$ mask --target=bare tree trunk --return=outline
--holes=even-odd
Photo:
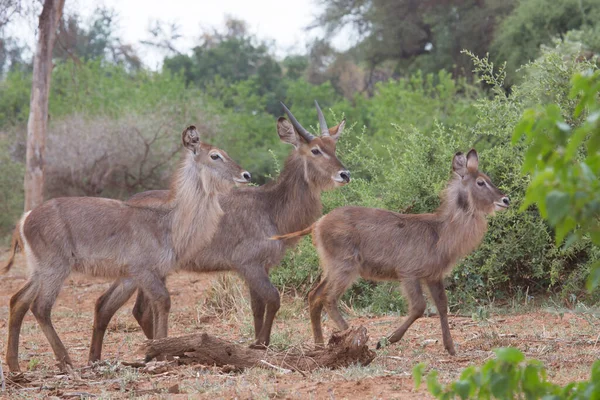
[[[30,109],[27,130],[26,169],[24,182],[25,196],[25,211],[31,210],[43,202],[44,180],[44,156],[48,117],[48,101],[52,68],[52,54],[59,22],[63,12],[64,0],[45,0],[39,19],[37,47],[34,60]]]

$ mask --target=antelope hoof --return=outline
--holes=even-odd
[[[451,355],[454,356],[456,355],[456,352],[454,346],[450,346],[452,347],[446,347],[447,352]]]
[[[12,373],[19,373],[21,372],[19,364],[17,361],[12,361],[14,360],[9,361],[7,360],[6,362],[9,368],[9,371]]]
[[[65,373],[69,375],[77,378],[79,376],[77,372],[74,369],[70,361],[61,361],[63,362],[58,362],[58,364],[57,365],[61,373]]]
[[[257,341],[253,343],[248,347],[252,349],[262,350],[266,350],[268,347],[268,345],[261,341],[257,340]]]
[[[89,366],[93,366],[95,364],[100,363],[101,359],[100,357],[97,357],[93,355],[90,355],[88,359],[88,364]]]

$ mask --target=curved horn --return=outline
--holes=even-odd
[[[296,130],[305,140],[309,142],[316,138],[315,137],[303,127],[300,124],[296,119],[291,112],[285,105],[283,102],[280,102],[286,114],[290,120],[292,124]]]
[[[324,137],[330,136],[326,121],[322,111],[318,104],[318,103],[315,99],[315,105],[317,109],[318,116],[319,122],[319,127],[321,132],[321,136]]]

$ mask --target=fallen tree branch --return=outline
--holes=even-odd
[[[180,362],[188,364],[192,362],[210,366],[233,366],[241,370],[246,368],[257,367],[304,372],[320,368],[336,369],[354,364],[368,365],[375,357],[376,353],[367,347],[368,337],[366,328],[361,326],[333,334],[326,347],[304,352],[295,352],[291,350],[284,352],[276,352],[270,349],[264,350],[250,348],[223,340],[205,333],[151,340],[144,343],[140,349],[145,355],[147,361],[159,356],[171,357],[176,356],[180,357]]]

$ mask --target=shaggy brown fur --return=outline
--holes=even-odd
[[[486,215],[507,207],[509,203],[508,198],[494,186],[486,175],[478,171],[478,158],[475,150],[471,150],[466,157],[461,153],[456,154],[453,161],[454,175],[442,197],[442,205],[432,214],[406,215],[386,210],[360,207],[344,207],[336,209],[303,231],[276,237],[272,239],[295,239],[311,232],[320,258],[323,274],[321,282],[309,295],[310,312],[314,338],[317,345],[323,345],[323,335],[321,325],[321,315],[323,306],[341,331],[349,328],[337,306],[340,297],[359,276],[371,280],[400,280],[410,305],[409,315],[404,324],[388,337],[391,343],[400,340],[411,324],[423,315],[426,305],[421,285],[422,281],[427,285],[440,315],[444,345],[450,354],[455,354],[447,319],[447,300],[442,279],[452,268],[458,259],[470,253],[479,245],[487,229]]]
[[[211,240],[217,224],[223,213],[215,193],[226,193],[235,183],[248,181],[250,175],[229,158],[224,151],[200,142],[197,130],[191,126],[182,133],[183,144],[189,150],[173,180],[172,194],[161,207],[154,208],[135,206],[116,200],[97,198],[59,198],[50,200],[24,215],[18,225],[17,230],[25,251],[30,272],[29,280],[10,300],[9,333],[6,360],[11,371],[18,371],[18,341],[23,318],[28,310],[32,311],[52,347],[61,368],[72,364],[67,352],[51,323],[51,310],[65,279],[74,271],[94,276],[115,278],[126,276],[133,278],[150,300],[155,320],[155,337],[164,337],[167,333],[167,320],[170,303],[169,294],[164,284],[164,276],[179,263],[189,262],[191,254]],[[204,224],[208,229],[200,229],[194,224]]]
[[[285,254],[286,249],[296,242],[285,243],[268,240],[273,235],[302,229],[312,224],[322,215],[321,192],[348,183],[351,176],[336,156],[336,142],[346,122],[327,130],[327,134],[316,137],[307,132],[295,119],[289,110],[285,109],[291,122],[281,117],[277,123],[277,131],[281,140],[294,146],[278,179],[264,186],[243,188],[220,197],[220,203],[225,214],[220,221],[212,242],[201,251],[197,251],[188,264],[180,265],[181,269],[198,272],[223,271],[235,271],[245,280],[250,292],[256,340],[253,346],[262,347],[269,344],[271,328],[280,303],[279,293],[269,280],[268,272],[271,267],[278,265]],[[136,284],[130,279],[120,279],[98,300],[123,305],[136,289]],[[152,320],[145,293],[139,291],[133,313],[147,336],[153,338]],[[168,197],[168,191],[162,191],[138,196],[130,201],[149,202],[149,198],[164,199]],[[98,320],[108,321],[117,309],[101,308],[96,309]],[[92,344],[92,350],[96,342],[102,339],[95,337]],[[91,354],[91,358],[96,358],[100,354]],[[323,114],[317,109],[320,119]]]

